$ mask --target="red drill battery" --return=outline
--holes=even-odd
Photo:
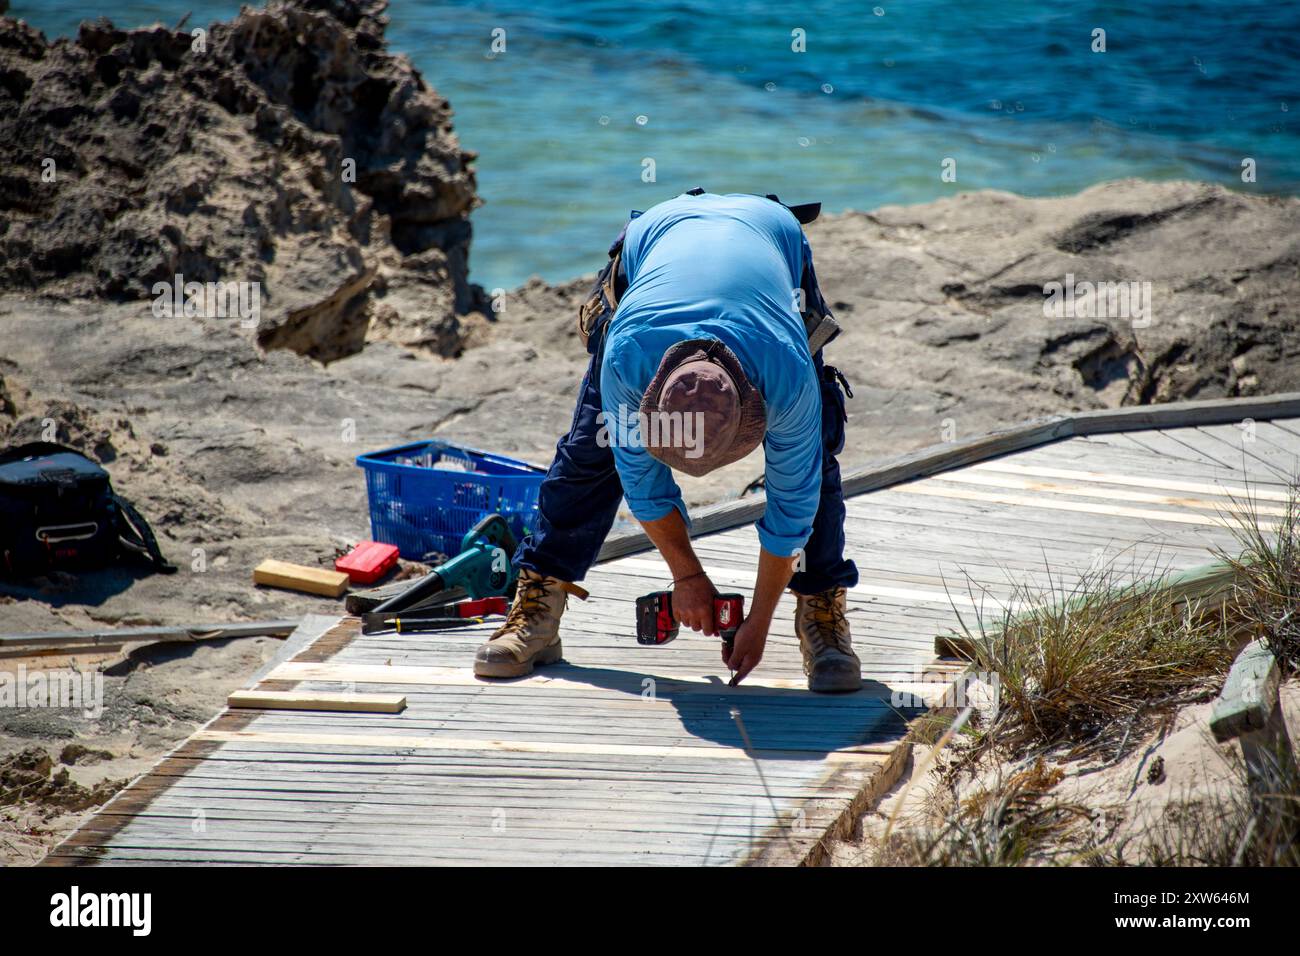
[[[663,645],[673,640],[678,636],[679,627],[672,613],[672,592],[660,591],[638,598],[636,605],[638,642],[645,645]],[[743,595],[735,593],[714,595],[714,624],[727,646],[733,645],[736,632],[743,620]]]

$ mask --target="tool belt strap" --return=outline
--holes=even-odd
[[[583,600],[587,600],[589,596],[589,592],[585,589],[575,583],[559,581],[559,586],[562,590]]]

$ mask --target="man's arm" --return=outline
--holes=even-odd
[[[663,517],[641,523],[647,534],[663,556],[673,575],[673,615],[679,623],[711,636],[716,636],[713,606],[714,588],[692,547],[686,524],[677,510],[673,509]]]
[[[614,441],[614,456],[628,506],[668,564],[674,578],[673,611],[678,623],[714,636],[713,597],[715,590],[691,546],[684,502],[668,466],[652,457],[639,441],[626,445]],[[639,408],[640,395],[624,378],[617,362],[607,360],[602,373],[602,401],[606,424],[624,421]]]

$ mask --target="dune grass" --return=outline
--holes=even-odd
[[[1249,497],[1234,501],[1229,513],[1235,523],[1240,554],[1220,553],[1219,558],[1235,570],[1237,582],[1231,604],[1231,613],[1246,626],[1251,637],[1263,639],[1287,675],[1300,672],[1300,486],[1292,486],[1281,517],[1271,519],[1271,528],[1257,520],[1254,500]]]
[[[1171,708],[1212,695],[1214,678],[1227,670],[1232,660],[1232,642],[1225,618],[1158,585],[1160,581],[1123,582],[1112,566],[1086,572],[1076,584],[1044,590],[1019,587],[1014,599],[1021,611],[1005,615],[998,629],[973,632],[962,624],[978,670],[998,675],[1000,706],[985,732],[984,745],[1015,754],[1065,745],[1076,748],[1076,755],[1113,743],[1121,753],[1149,721]]]
[[[996,627],[961,627],[962,644],[970,649],[973,669],[997,675],[999,700],[967,745],[942,768],[947,792],[932,802],[929,822],[887,834],[875,848],[876,863],[886,865],[1013,865],[1048,864],[1270,866],[1300,866],[1300,781],[1295,773],[1278,773],[1275,793],[1252,795],[1239,757],[1231,787],[1210,797],[1178,799],[1122,837],[1103,825],[1105,816],[1051,794],[1066,762],[1086,756],[1114,764],[1150,735],[1156,722],[1187,704],[1216,695],[1239,647],[1248,639],[1263,638],[1289,676],[1300,672],[1300,488],[1292,487],[1282,518],[1259,521],[1252,498],[1235,500],[1227,510],[1240,551],[1215,555],[1231,573],[1231,588],[1209,600],[1190,598],[1165,575],[1150,575],[1135,581],[1112,566],[1090,570],[1069,586],[1060,581],[1048,590],[1020,586]],[[924,742],[943,726],[938,714],[914,736]],[[958,787],[960,775],[982,773],[981,783]]]

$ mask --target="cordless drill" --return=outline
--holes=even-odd
[[[672,591],[659,591],[637,598],[637,641],[645,645],[663,645],[673,640],[678,636],[679,626],[672,613]],[[714,594],[714,624],[729,649],[733,647],[736,633],[743,620],[743,595],[735,593]]]

